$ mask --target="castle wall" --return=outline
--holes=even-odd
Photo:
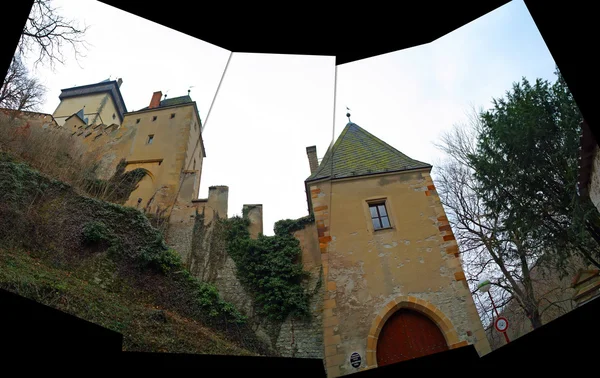
[[[323,275],[320,258],[319,244],[317,236],[317,228],[315,223],[304,226],[305,228],[294,233],[294,237],[299,240],[302,251],[302,262],[304,270],[310,273],[310,278],[307,284],[308,289],[315,292],[309,304],[312,315],[310,319],[306,321],[293,321],[289,319],[284,322],[280,329],[276,344],[276,348],[283,355],[288,357],[307,358],[324,358],[323,337],[323,324],[322,320],[323,316],[323,297],[325,292],[325,288],[323,284]]]
[[[589,193],[590,198],[595,207],[600,210],[600,152],[599,154],[600,148],[597,146],[595,146],[594,151],[594,157],[590,174]]]
[[[189,126],[194,115],[193,105],[174,108],[158,109],[148,112],[128,113],[125,117],[123,124],[124,129],[136,128],[136,132],[132,139],[127,151],[123,151],[128,162],[132,163],[153,164],[158,162],[161,168],[154,177],[154,188],[141,187],[132,193],[127,205],[134,206],[138,198],[142,198],[142,202],[146,203],[155,193],[157,189],[162,188],[160,194],[155,196],[153,203],[162,208],[173,206],[173,199],[179,195],[178,191],[183,178],[181,174],[185,168],[186,150],[189,138]],[[149,138],[152,134],[152,140],[149,144]],[[175,118],[171,118],[171,114],[175,114]],[[190,196],[190,200],[196,196]]]
[[[110,124],[114,123],[119,124],[121,123],[116,105],[112,100],[112,98],[107,92],[101,101],[99,105],[98,113],[95,117],[90,116],[89,121],[97,124],[99,123]]]
[[[113,121],[111,115],[117,111],[111,99],[105,101],[106,93],[99,93],[78,97],[74,97],[63,99],[59,104],[53,114],[56,121],[60,126],[63,126],[67,118],[81,110],[85,105],[84,113],[86,118],[87,116],[90,122],[94,120],[101,109],[102,106],[108,110],[112,105],[113,112],[109,114],[106,110],[101,115],[102,120],[97,119],[96,123],[102,123],[109,124],[114,122],[119,123],[118,117]]]
[[[488,353],[490,349],[462,269],[456,242],[428,171],[407,172],[312,184],[310,188],[313,208],[319,234],[319,241],[327,291],[324,298],[323,327],[326,366],[329,377],[340,376],[376,366],[376,344],[379,331],[395,308],[404,305],[418,309],[430,316],[442,331],[450,348],[473,343],[480,354]],[[393,229],[374,231],[367,201],[384,198]],[[350,355],[357,351],[364,361],[357,370],[350,365]]]
[[[3,125],[13,126],[17,127],[26,123],[29,123],[30,127],[41,127],[45,129],[52,128],[56,128],[58,125],[50,114],[33,112],[20,111],[16,111],[8,109],[0,108],[0,120]]]
[[[198,173],[195,178],[194,187],[194,198],[197,198],[200,186],[201,176],[200,174],[204,157],[202,151],[202,146],[200,140],[201,135],[200,122],[194,115],[189,125],[188,126],[190,131],[186,149],[186,159],[184,165],[184,170],[195,171]]]
[[[184,179],[182,190],[184,198],[180,197],[165,215],[168,215],[169,221],[166,237],[167,243],[179,253],[183,261],[191,266],[197,263],[192,260],[204,259],[203,253],[194,258],[193,252],[194,248],[208,251],[210,242],[206,240],[212,237],[212,230],[208,234],[203,231],[206,228],[210,228],[213,220],[219,218],[227,218],[228,187],[224,186],[214,186],[209,188],[209,196],[205,199],[197,199],[191,200],[187,199],[186,191],[190,192],[194,179],[193,174],[188,174],[187,183]],[[201,230],[198,230],[198,214],[202,219],[202,225]],[[200,238],[202,242],[194,244],[194,238]],[[201,265],[204,266],[207,262],[202,260]]]
[[[251,238],[256,239],[259,235],[263,233],[263,218],[262,205],[243,205],[243,213],[247,213],[247,217],[249,218],[250,222],[249,230]]]
[[[228,188],[224,186],[209,187],[209,198],[201,200],[196,200],[190,203],[179,201],[172,211],[167,240],[168,244],[179,253],[190,272],[201,280],[215,285],[223,299],[233,304],[249,318],[258,337],[269,344],[283,356],[303,358],[323,358],[321,315],[323,292],[316,226],[308,224],[303,230],[297,231],[294,235],[301,243],[303,267],[312,274],[306,286],[317,294],[311,298],[310,306],[313,315],[310,320],[296,321],[289,319],[278,325],[271,324],[256,316],[255,305],[251,294],[243,287],[236,274],[237,269],[235,263],[228,253],[224,229],[218,219],[227,217]],[[243,205],[250,222],[249,231],[254,239],[262,232],[263,223],[262,214],[262,205]]]

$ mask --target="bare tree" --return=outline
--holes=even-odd
[[[506,214],[486,206],[478,194],[477,181],[474,177],[474,170],[469,161],[469,156],[475,152],[477,136],[481,126],[477,111],[473,108],[467,125],[458,125],[450,132],[445,134],[437,147],[448,155],[448,159],[437,167],[436,174],[438,190],[459,244],[469,283],[475,295],[480,295],[475,289],[477,283],[483,277],[489,278],[493,286],[491,292],[498,307],[502,308],[512,301],[516,302],[526,315],[534,329],[542,325],[541,314],[545,311],[544,302],[536,295],[535,284],[531,272],[544,264],[544,256],[536,246],[536,241],[531,236],[507,229],[504,225]],[[487,295],[478,298],[478,306],[483,317],[491,313],[491,304]]]
[[[35,78],[30,76],[19,55],[15,55],[12,61],[7,74],[0,89],[0,108],[4,108],[22,111],[35,111],[41,106],[46,90],[46,88]]]
[[[23,30],[17,49],[17,53],[23,57],[29,56],[30,53],[38,54],[33,66],[37,66],[40,63],[47,63],[53,68],[56,62],[63,64],[65,63],[65,57],[62,50],[67,46],[71,47],[74,53],[75,60],[85,55],[81,52],[87,48],[85,40],[83,39],[88,29],[87,26],[80,27],[75,20],[66,19],[60,14],[59,9],[52,6],[52,0],[35,0],[31,11]]]

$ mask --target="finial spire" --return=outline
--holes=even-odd
[[[348,113],[346,115],[348,118],[350,124],[351,122],[350,118],[351,114],[349,113],[350,109],[347,107],[346,107],[348,111]]]

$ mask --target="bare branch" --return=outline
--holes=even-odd
[[[29,76],[29,73],[22,62],[20,56],[15,55],[12,61],[7,74],[0,89],[0,108],[24,111],[37,111],[42,104],[46,89],[37,79]]]
[[[87,49],[87,44],[84,37],[88,29],[87,26],[80,27],[74,20],[69,20],[60,15],[59,9],[52,7],[52,0],[35,0],[28,19],[24,27],[18,47],[17,53],[23,57],[33,54],[37,55],[34,66],[43,63],[47,63],[53,69],[56,63],[64,64],[66,59],[63,50],[65,47],[72,50],[76,61],[79,62],[79,58],[84,57],[83,51]]]

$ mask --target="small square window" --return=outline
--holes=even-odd
[[[389,218],[385,204],[385,201],[369,203],[369,207],[371,219],[373,223],[373,226],[375,230],[391,228]]]
[[[175,113],[172,113],[170,116],[171,120],[172,119],[175,117]]]
[[[114,112],[112,116],[113,120],[116,118],[116,114]]]
[[[141,119],[139,117],[136,121],[136,124],[139,124]]]
[[[154,135],[149,135],[148,137],[147,144],[152,144],[154,137]]]
[[[153,116],[153,121],[156,121],[157,120],[157,116]]]

